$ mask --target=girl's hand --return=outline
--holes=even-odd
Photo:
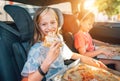
[[[58,57],[60,52],[60,48],[61,42],[54,42],[50,47],[49,52],[48,50],[48,54],[46,58],[48,60],[48,64],[49,62],[50,64],[53,63],[54,59],[55,61],[57,57]]]
[[[107,56],[108,58],[112,58],[114,55],[113,51],[106,48],[102,48],[101,50],[103,54]]]
[[[113,52],[114,56],[115,56],[119,54],[119,51],[118,52],[116,47],[107,47],[107,49],[111,50]],[[119,49],[118,50],[119,50]]]
[[[79,57],[80,57],[81,62],[82,62],[89,65],[101,68],[106,69],[107,69],[107,66],[100,61],[93,59],[93,58],[81,55],[76,55]]]
[[[58,42],[54,42],[50,47],[50,48],[45,59],[41,65],[40,66],[43,72],[46,73],[49,69],[49,68],[54,61],[56,60],[60,53],[60,44],[62,43]],[[41,79],[38,80],[41,81],[41,80],[43,77],[41,74]],[[37,72],[40,74],[38,71]],[[33,80],[32,79],[32,81],[33,81]],[[35,80],[34,79],[34,81],[35,81]]]
[[[94,66],[105,69],[108,69],[107,66],[100,61],[93,59],[92,58],[93,64]]]

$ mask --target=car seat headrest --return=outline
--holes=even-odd
[[[62,12],[58,9],[57,8],[53,8],[56,13],[58,17],[58,27],[60,27],[60,29],[63,25],[64,20]]]
[[[12,5],[5,5],[4,9],[13,19],[20,33],[21,37],[21,41],[27,41],[33,38],[33,32],[34,30],[33,25],[33,21],[29,13],[23,8],[18,6]]]

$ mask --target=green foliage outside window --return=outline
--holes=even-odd
[[[115,15],[119,14],[120,12],[120,0],[96,0],[95,3],[96,8],[97,7],[99,12],[105,12],[109,17]]]

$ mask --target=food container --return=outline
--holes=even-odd
[[[51,80],[49,81],[71,81],[69,80],[64,80],[67,78],[63,79],[65,73],[67,73],[69,76],[69,73],[71,77],[71,72],[75,71],[74,72],[79,70],[77,69],[76,69],[78,66],[80,72],[81,70],[80,74],[79,72],[77,73],[78,77],[77,75],[78,78],[82,76],[83,77],[84,75],[84,78],[88,79],[86,80],[72,80],[75,81],[120,81],[120,72],[110,69],[106,70],[99,68],[95,67],[82,63],[78,63],[78,64],[73,66],[70,68],[66,68],[56,74],[52,77],[51,76]],[[92,75],[95,73],[95,76],[99,76],[98,78],[96,77],[91,76],[93,77],[90,76]],[[113,80],[109,80],[109,77],[111,79],[112,77]],[[76,75],[75,76],[76,73],[72,75],[74,75],[74,79]],[[106,79],[101,79],[101,78],[105,78]],[[83,68],[79,68],[79,66],[81,67]],[[82,71],[82,75],[78,75],[81,74]],[[85,68],[88,67],[88,69]]]
[[[114,54],[114,56],[110,57],[108,57],[103,54],[98,55],[97,58],[110,59],[116,60],[120,60],[120,46],[116,45],[113,45],[109,46],[96,46],[96,49],[104,49],[102,48],[112,50]]]
[[[78,59],[72,63],[65,68],[60,71],[52,76],[50,78],[48,81],[63,81],[62,78],[63,75],[65,71],[66,71],[71,68],[76,66],[80,63],[80,59]]]
[[[108,57],[102,54],[100,55],[98,55],[97,58],[107,59],[120,60],[120,55],[113,56],[112,58],[108,58]]]

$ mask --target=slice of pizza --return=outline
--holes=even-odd
[[[61,41],[59,37],[55,34],[50,32],[50,34],[49,32],[47,36],[45,36],[45,37],[43,45],[47,47],[49,47],[56,41]]]

